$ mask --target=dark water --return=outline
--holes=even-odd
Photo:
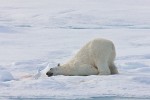
[[[82,98],[76,99],[74,98],[70,99],[72,98],[69,99],[65,98],[61,98],[57,99],[57,97],[53,98],[46,98],[36,97],[38,98],[35,97],[31,98],[33,97],[29,98],[31,97],[27,98],[29,97],[25,98],[27,97],[0,97],[0,100],[150,100],[150,97],[141,98],[131,97],[115,97],[111,96],[113,97],[98,97],[86,98]]]

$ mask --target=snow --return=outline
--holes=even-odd
[[[23,98],[68,99],[81,99],[105,97],[124,97],[142,99],[150,99],[150,52],[149,54],[150,46],[150,0],[76,0],[38,0],[38,2],[35,0],[0,0],[0,89],[1,87],[0,96],[1,99],[9,99],[13,98],[18,99]],[[59,63],[64,63],[69,59],[86,43],[92,39],[100,37],[112,40],[116,47],[117,57],[115,62],[120,73],[118,75],[100,76],[93,75],[89,76],[65,76],[61,75],[59,76],[47,77],[45,74],[49,68],[54,67]]]
[[[0,70],[0,74],[1,72],[0,77],[0,82],[2,82],[14,80],[13,76],[12,75],[9,71],[4,70]]]

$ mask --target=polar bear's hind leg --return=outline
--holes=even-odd
[[[102,62],[104,63],[97,63],[97,67],[99,72],[99,75],[110,75],[111,73],[110,69],[108,65],[109,64]]]
[[[118,72],[117,68],[114,63],[110,63],[112,64],[109,66],[109,68],[111,72],[111,74],[118,74]]]

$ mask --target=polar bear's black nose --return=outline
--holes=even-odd
[[[49,72],[48,72],[45,74],[49,77],[53,75],[53,73]]]

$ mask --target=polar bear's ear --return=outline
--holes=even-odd
[[[59,62],[57,66],[60,66],[60,64]]]

